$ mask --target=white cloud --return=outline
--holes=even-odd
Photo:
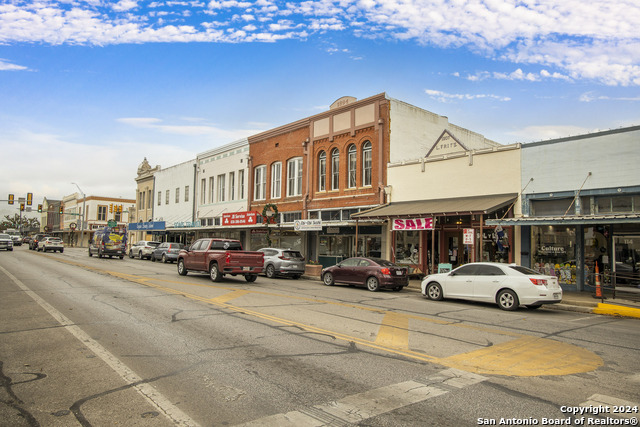
[[[448,93],[436,90],[426,89],[424,92],[432,98],[440,102],[446,103],[461,100],[491,99],[505,102],[511,100],[511,98],[490,94],[456,94]]]
[[[15,64],[14,64],[10,61],[0,58],[0,71],[23,71],[28,70],[28,67]]]
[[[543,79],[595,80],[607,85],[640,86],[640,34],[636,28],[640,18],[640,3],[636,0],[565,0],[561,1],[431,0],[313,0],[298,2],[279,0],[237,1],[233,0],[155,2],[148,4],[135,0],[121,0],[115,3],[97,2],[13,0],[0,6],[0,44],[20,43],[79,44],[102,45],[122,43],[175,42],[270,42],[285,39],[306,39],[310,34],[349,31],[358,37],[395,39],[443,48],[463,48],[484,57],[513,63],[522,74],[493,74],[493,78],[532,81]],[[256,29],[249,32],[233,26],[242,21],[255,23]],[[171,14],[181,21],[170,25],[160,19],[161,12]],[[524,70],[530,64],[545,70],[535,72]],[[218,27],[225,31],[211,31]]]
[[[156,118],[151,118],[139,117],[137,118],[120,118],[116,121],[137,128],[142,128],[166,134],[186,136],[190,137],[199,136],[208,136],[217,140],[236,140],[258,132],[254,129],[252,130],[246,129],[228,130],[206,123],[203,119],[187,118],[180,119],[190,124],[173,123],[175,124],[166,124],[162,119]],[[202,124],[192,124],[198,122]]]

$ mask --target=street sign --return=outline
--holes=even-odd
[[[113,220],[109,220],[107,223],[108,227],[111,227],[112,228],[117,226],[117,221]]]
[[[463,244],[468,245],[474,245],[475,229],[464,229],[463,232]]]

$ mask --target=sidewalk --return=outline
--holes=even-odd
[[[571,311],[625,317],[629,317],[640,318],[640,302],[630,300],[618,297],[614,299],[609,296],[604,299],[604,304],[600,298],[596,298],[589,292],[580,292],[564,291],[562,302],[557,304],[545,304],[542,308],[549,309]],[[405,290],[421,293],[421,281],[417,280],[410,280],[410,284]]]
[[[609,292],[605,292],[604,304],[600,298],[596,298],[589,292],[580,292],[564,291],[562,302],[555,304],[547,304],[543,305],[542,309],[561,310],[615,316],[640,318],[640,302],[617,297],[615,299],[611,297]],[[414,292],[421,293],[421,280],[411,280],[405,290]],[[309,280],[320,280],[320,277],[310,276],[301,276]]]

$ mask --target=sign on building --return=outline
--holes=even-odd
[[[433,223],[433,218],[415,218],[411,219],[392,219],[392,230],[396,231],[419,230],[431,230],[434,228]]]
[[[307,219],[305,220],[294,220],[294,230],[299,231],[322,231],[322,219]]]
[[[222,217],[222,225],[228,226],[249,225],[253,225],[257,224],[257,218],[258,212],[254,211],[248,211],[246,212],[224,213]]]

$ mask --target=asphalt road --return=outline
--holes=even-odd
[[[640,320],[554,310],[505,312],[492,305],[450,301],[430,302],[415,292],[375,292],[344,286],[325,287],[320,281],[260,278],[253,284],[246,283],[242,277],[228,277],[216,284],[205,275],[178,276],[175,265],[130,259],[100,259],[87,256],[86,250],[67,248],[64,253],[36,253],[23,246],[0,256],[0,424],[10,426],[150,426],[179,425],[226,426],[230,425],[297,426],[346,425],[379,426],[464,426],[509,423],[519,425],[556,425],[564,423],[591,425],[636,425],[640,400]]]

